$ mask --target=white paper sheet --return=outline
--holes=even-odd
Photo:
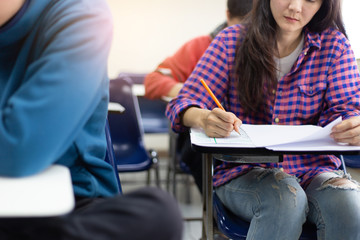
[[[288,151],[292,150],[297,151],[305,151],[309,150],[314,151],[328,150],[343,151],[352,151],[360,150],[360,147],[336,143],[330,136],[331,128],[342,121],[341,117],[340,117],[324,127],[309,125],[255,125],[245,124],[241,125],[241,135],[233,131],[229,137],[223,138],[211,138],[206,135],[202,129],[191,129],[191,141],[194,145],[213,147],[219,146],[224,147],[237,147],[241,148],[258,147],[265,147],[274,150],[281,150]]]

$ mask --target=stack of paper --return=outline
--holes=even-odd
[[[241,125],[241,133],[240,135],[234,131],[229,137],[223,138],[211,138],[207,136],[202,129],[191,129],[191,142],[195,145],[209,147],[233,147],[246,148],[265,147],[269,149],[283,151],[324,151],[328,150],[341,151],[347,150],[352,151],[360,150],[360,146],[352,146],[335,142],[330,136],[331,128],[342,121],[341,117],[340,117],[324,127],[309,125],[259,125],[245,124]]]

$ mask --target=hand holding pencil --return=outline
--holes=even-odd
[[[234,116],[229,119],[223,117],[219,117],[224,121],[227,122],[231,121],[233,128],[236,132],[240,134],[239,128],[241,124],[241,120],[236,117],[233,113],[230,113]],[[201,80],[200,80],[202,84],[205,88],[211,97],[215,102],[219,108],[226,112],[226,111],[224,108],[213,93],[206,83],[202,78]]]

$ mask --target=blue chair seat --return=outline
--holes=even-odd
[[[121,154],[121,164],[116,165],[119,172],[127,172],[144,171],[149,169],[152,165],[152,161],[149,157],[147,151],[144,151],[143,147],[135,146],[129,146],[129,144],[125,144],[121,145],[114,145],[114,151],[117,152],[123,152],[123,154]]]

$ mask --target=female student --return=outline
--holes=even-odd
[[[168,57],[161,63],[159,65],[156,70],[150,73],[146,76],[144,81],[145,89],[145,97],[152,99],[159,99],[164,96],[175,97],[183,86],[183,83],[189,76],[199,60],[216,35],[222,30],[228,26],[241,23],[245,16],[252,9],[252,0],[227,0],[227,7],[226,14],[227,18],[226,22],[219,26],[210,34],[197,37],[187,42],[172,56]],[[201,154],[193,151],[191,148],[188,131],[178,135],[176,147],[180,153],[180,161],[185,163],[188,167],[201,193],[202,179],[202,173]],[[170,70],[171,74],[165,74],[164,69]]]
[[[341,17],[340,0],[255,0],[253,11],[245,23],[227,28],[218,35],[206,51],[177,97],[168,105],[167,116],[171,121],[173,129],[178,132],[184,131],[187,127],[201,127],[209,137],[226,137],[243,123],[256,124],[272,124],[293,125],[310,124],[324,126],[341,115],[344,121],[332,129],[331,135],[335,141],[360,146],[360,98],[359,74],[353,53],[345,32]],[[302,231],[302,225],[307,219],[318,227],[318,239],[360,239],[360,189],[358,184],[339,171],[340,160],[332,155],[286,155],[283,162],[278,164],[235,164],[223,163],[215,169],[214,182],[216,193],[224,204],[234,213],[250,222],[248,239],[298,239]],[[226,112],[218,108],[199,80],[203,78],[224,106]]]

